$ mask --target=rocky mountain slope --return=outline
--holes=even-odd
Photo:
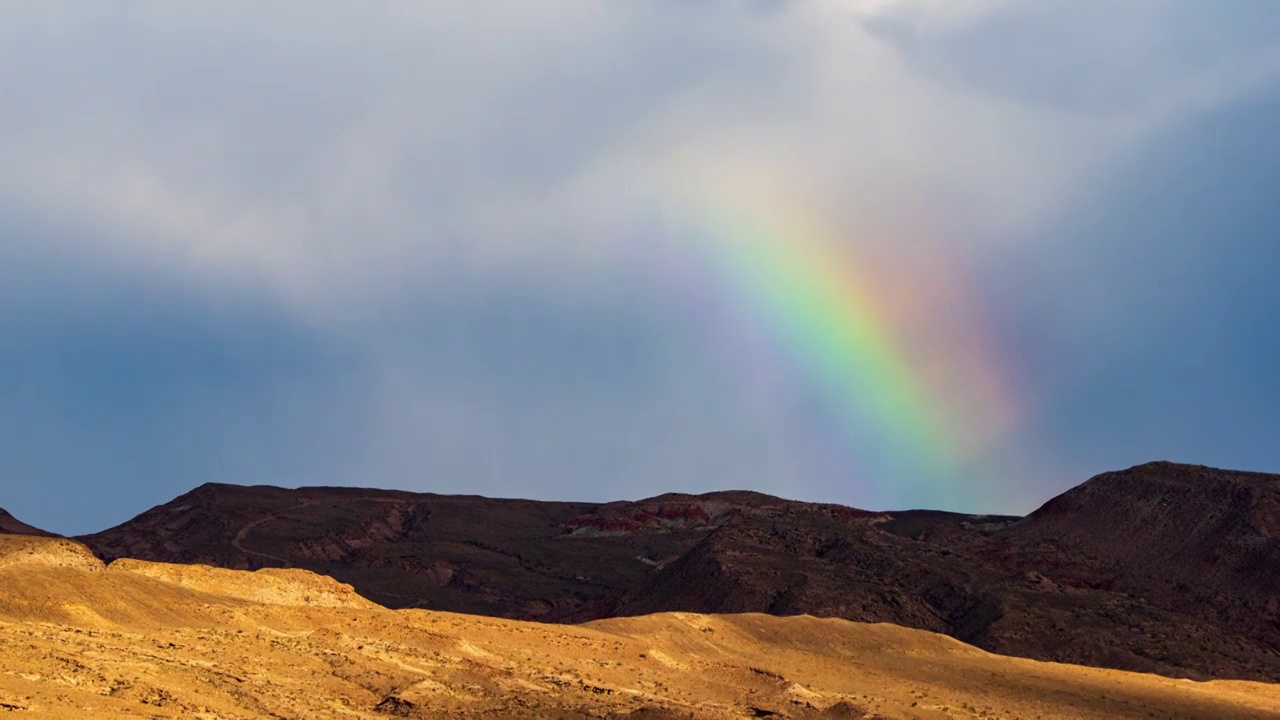
[[[1101,475],[1053,500],[1026,518],[972,516],[926,511],[876,513],[838,506],[795,502],[746,492],[679,495],[601,505],[504,500],[350,489],[205,486],[84,541],[106,561],[121,557],[237,568],[298,567],[332,576],[388,608],[428,608],[522,619],[580,621],[663,612],[803,614],[900,625],[945,634],[996,653],[1193,678],[1231,678],[1280,681],[1280,526],[1280,477],[1159,463]]]
[[[620,593],[641,583],[657,566],[681,556],[729,517],[715,502],[689,498],[660,499],[644,504],[593,505],[414,494],[404,492],[326,488],[284,490],[276,488],[206,485],[117,528],[82,539],[105,560],[128,557],[177,563],[199,563],[229,568],[298,567],[329,575],[354,586],[367,597],[391,608],[415,607],[527,619],[563,620],[601,615]]]
[[[0,534],[13,534],[43,536],[52,536],[52,534],[29,525],[18,520],[2,508],[0,508]]]
[[[897,627],[809,617],[778,618],[759,614],[719,616],[678,613],[599,621],[580,626],[534,623],[420,610],[387,611],[358,596],[350,586],[300,570],[241,571],[121,560],[106,566],[81,545],[67,540],[0,535],[0,702],[0,711],[26,718],[182,718],[232,720],[267,717],[346,718],[598,718],[727,720],[731,718],[924,720],[994,718],[1085,720],[1156,718],[1267,720],[1280,717],[1280,687],[1235,681],[1199,683],[992,655],[941,635]]]

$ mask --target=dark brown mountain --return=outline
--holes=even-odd
[[[0,534],[32,535],[39,536],[53,537],[54,534],[36,528],[20,521],[15,518],[4,509],[0,509]]]
[[[417,607],[525,619],[561,620],[600,616],[622,593],[641,584],[657,566],[677,559],[715,528],[755,502],[777,500],[748,494],[727,494],[724,499],[666,496],[641,503],[590,504],[541,502],[342,488],[284,489],[207,484],[112,530],[83,538],[104,560],[126,557],[244,569],[289,566],[310,569],[350,583],[368,598],[392,608]]]
[[[604,504],[555,503],[333,488],[283,489],[206,485],[119,527],[82,539],[106,560],[122,557],[245,568],[292,565],[331,575],[379,603],[529,619],[575,621],[667,611],[805,614],[884,622],[941,632],[995,652],[1186,677],[1224,677],[1280,681],[1280,477],[1155,463],[1097,477],[1054,499],[1026,518],[960,515],[934,511],[868,512],[840,506],[795,502],[747,492],[660,496],[645,501]]]

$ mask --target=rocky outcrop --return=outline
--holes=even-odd
[[[663,534],[680,531],[703,531],[717,528],[742,512],[742,508],[724,499],[711,496],[705,498],[683,495],[671,495],[637,503],[612,503],[569,520],[565,525],[569,533],[575,536],[599,537],[650,534]]]
[[[74,541],[26,534],[20,535],[13,534],[0,536],[0,569],[41,567],[42,568],[68,568],[93,572],[102,571],[105,566],[87,547]]]
[[[126,573],[147,577],[180,587],[211,595],[232,598],[265,605],[359,609],[371,609],[378,606],[356,594],[352,586],[336,582],[331,578],[300,570],[266,569],[251,573],[204,566],[166,564],[126,559],[119,559],[109,565],[107,570],[114,573]]]

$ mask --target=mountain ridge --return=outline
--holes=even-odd
[[[204,564],[229,568],[295,567],[329,575],[386,607],[433,609],[527,620],[578,622],[659,612],[758,612],[884,622],[942,633],[991,651],[1033,658],[1196,678],[1280,679],[1280,477],[1156,461],[1097,476],[1049,500],[1024,518],[918,510],[881,512],[733,491],[696,495],[669,493],[642,500],[605,503],[548,502],[351,488],[287,488],[206,484],[119,526],[81,538],[99,557]]]
[[[0,507],[0,534],[27,535],[49,537],[58,537],[55,533],[48,532],[30,525],[19,520],[4,509]]]

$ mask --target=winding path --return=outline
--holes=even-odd
[[[315,500],[304,500],[285,509],[270,513],[256,520],[251,521],[244,525],[230,542],[231,546],[242,553],[274,561],[280,563],[286,568],[294,567],[294,563],[289,559],[249,549],[244,546],[244,542],[255,529],[271,520],[278,519],[281,513],[288,512],[317,504]],[[404,503],[403,499],[395,498],[354,498],[359,501],[392,504]]]
[[[302,508],[314,504],[314,501],[305,500],[284,510],[268,514],[256,520],[251,521],[244,526],[230,542],[233,547],[243,553],[271,560],[282,564],[286,568],[294,566],[291,560],[246,548],[242,545],[253,530],[271,520],[278,519],[278,512],[285,512]]]

